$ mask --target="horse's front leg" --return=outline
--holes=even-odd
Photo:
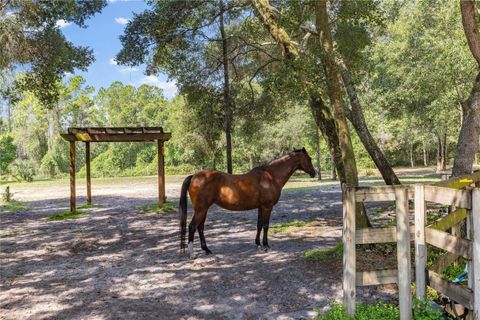
[[[261,232],[262,228],[262,212],[261,208],[258,208],[258,212],[257,227],[257,231],[255,241],[256,247],[257,245],[257,249],[261,248],[260,237]]]
[[[262,244],[265,251],[268,251],[270,248],[268,244],[268,236],[269,222],[272,209],[273,208],[263,208],[262,211],[262,219],[263,235],[263,239]]]
[[[206,242],[204,234],[204,228],[205,220],[198,226],[198,230],[201,246],[201,247],[205,252],[207,255],[212,254],[211,250],[209,250],[206,244]],[[205,216],[206,218],[206,213]]]

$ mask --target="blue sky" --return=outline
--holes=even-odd
[[[109,0],[108,5],[103,9],[101,13],[97,14],[86,22],[87,28],[80,28],[75,25],[60,20],[58,23],[67,39],[76,45],[87,46],[94,50],[95,61],[89,67],[87,72],[76,71],[75,75],[82,75],[86,80],[88,85],[94,86],[97,90],[101,87],[107,87],[113,82],[118,80],[124,83],[132,84],[138,86],[144,83],[157,86],[163,89],[166,97],[171,99],[177,92],[174,82],[167,82],[167,77],[163,74],[155,76],[146,76],[144,73],[145,67],[129,68],[115,64],[114,58],[121,48],[121,44],[119,37],[123,32],[126,23],[133,17],[133,13],[141,12],[147,8],[147,4],[143,1],[137,0]]]

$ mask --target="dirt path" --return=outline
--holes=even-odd
[[[255,249],[254,241],[257,212],[253,211],[234,213],[215,207],[209,213],[205,230],[207,242],[214,255],[205,257],[197,241],[195,247],[197,257],[194,261],[179,253],[177,213],[138,215],[138,206],[155,201],[156,186],[151,186],[96,189],[94,201],[103,207],[87,210],[92,214],[78,219],[52,222],[45,219],[48,215],[68,208],[67,190],[37,191],[20,190],[16,196],[32,207],[29,211],[3,215],[0,219],[0,229],[9,232],[10,236],[0,239],[1,278],[0,285],[0,319],[301,319],[314,316],[313,307],[325,308],[332,299],[341,299],[341,259],[313,263],[303,257],[303,252],[309,249],[334,246],[341,236],[341,196],[338,187],[284,193],[272,216],[271,224],[295,220],[318,219],[321,223],[315,231],[280,234],[270,236],[271,251],[266,253]],[[166,195],[172,199],[178,198],[178,185],[169,185]],[[376,292],[367,288],[357,294],[368,299],[377,299]]]

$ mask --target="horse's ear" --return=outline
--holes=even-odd
[[[306,154],[307,153],[305,148],[303,146],[302,151]]]

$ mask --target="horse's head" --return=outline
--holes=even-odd
[[[295,151],[298,156],[300,160],[299,166],[298,168],[311,176],[312,178],[316,176],[316,171],[312,163],[312,160],[305,148],[300,149],[302,150],[295,150]]]

